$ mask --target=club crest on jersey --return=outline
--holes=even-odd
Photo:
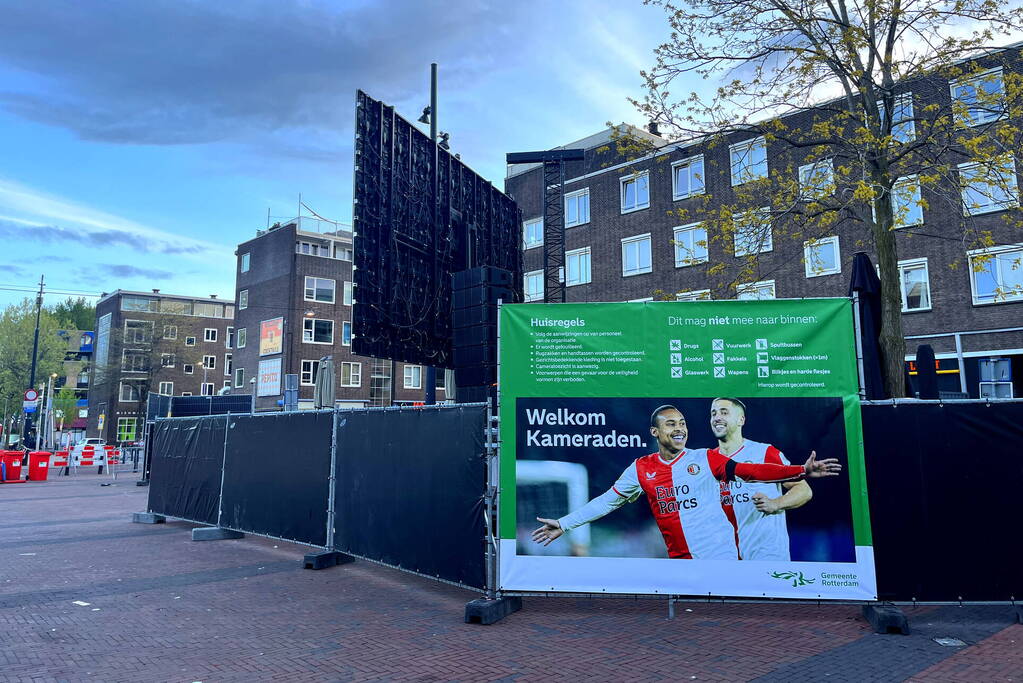
[[[645,475],[646,476],[648,480],[652,480],[657,477],[655,472],[646,472]]]
[[[691,475],[697,475],[701,470],[700,465],[696,463],[692,463],[687,466],[687,472]]]

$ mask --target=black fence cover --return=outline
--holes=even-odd
[[[148,510],[151,512],[201,523],[216,524],[218,519],[227,417],[158,420],[153,429],[153,445],[151,462]]]
[[[220,523],[222,527],[324,547],[327,542],[327,518],[333,421],[333,411],[280,413],[230,417],[222,498],[223,512]]]
[[[1023,596],[1023,519],[1020,513],[1019,493],[1023,488],[1023,461],[1019,446],[1023,441],[1023,403],[967,403],[958,401],[941,404],[864,405],[863,413],[866,465],[879,596],[883,600],[958,601],[1006,601]]]
[[[484,450],[486,407],[462,406],[456,408],[348,411],[338,413],[336,473],[336,549],[412,571],[479,588],[485,587],[483,496],[486,482]]]
[[[251,413],[252,396],[248,394],[226,394],[228,395],[205,396],[171,396],[171,417],[185,417],[205,415],[217,415],[231,413]]]

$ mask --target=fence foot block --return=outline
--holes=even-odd
[[[885,605],[864,605],[862,611],[864,617],[871,625],[876,633],[883,634],[899,634],[908,635],[910,631],[907,618],[903,612],[895,606]]]
[[[132,523],[149,524],[157,524],[166,522],[166,517],[162,515],[146,512],[134,512],[132,519]]]
[[[305,569],[319,570],[328,568],[337,565],[347,564],[354,561],[354,557],[346,554],[334,551],[322,551],[317,553],[305,554],[303,564]]]
[[[477,623],[483,625],[490,625],[521,609],[522,605],[522,597],[502,597],[494,599],[481,598],[466,603],[465,610],[465,623]]]
[[[192,541],[206,541],[244,538],[245,534],[242,532],[216,527],[200,527],[192,529]]]
[[[1023,606],[1016,605],[1014,608],[1016,619],[1016,623],[1023,624]]]
[[[147,486],[151,483],[147,480],[140,480],[135,482],[135,485],[139,487]]]

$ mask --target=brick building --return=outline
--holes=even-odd
[[[57,333],[67,344],[60,375],[55,382],[55,390],[69,389],[73,390],[76,403],[73,411],[69,414],[56,415],[54,421],[55,430],[64,434],[69,441],[76,442],[84,438],[87,425],[90,372],[94,348],[95,331],[61,330]]]
[[[88,435],[105,438],[108,443],[131,441],[140,436],[148,393],[153,392],[168,395],[213,395],[231,384],[234,340],[234,302],[211,297],[193,297],[163,293],[155,289],[148,293],[118,290],[101,298],[96,307],[97,322],[89,394]]]
[[[256,410],[276,410],[283,395],[285,374],[299,375],[299,408],[311,408],[320,359],[332,355],[336,368],[336,404],[343,407],[395,405],[424,400],[425,367],[360,356],[351,353],[353,297],[353,238],[350,232],[303,216],[257,232],[256,237],[238,245],[236,276],[236,346],[234,364],[234,391],[254,394]],[[438,372],[437,400],[444,401],[444,372]],[[317,232],[322,224],[331,226],[330,232]]]
[[[825,234],[809,240],[790,224],[769,197],[762,197],[765,229],[715,235],[700,218],[736,200],[747,181],[761,177],[806,188],[818,176],[834,179],[841,159],[808,159],[808,150],[746,132],[671,144],[646,131],[627,126],[634,137],[653,143],[654,151],[628,161],[615,154],[615,134],[610,129],[562,147],[586,149],[585,160],[566,163],[565,205],[566,301],[638,301],[655,299],[846,297],[854,252],[865,251],[876,262],[862,224],[843,217]],[[939,360],[939,388],[979,396],[1011,397],[1023,395],[1023,254],[1023,236],[1012,223],[1020,220],[1018,181],[1022,160],[1006,158],[996,189],[962,156],[950,158],[953,178],[935,189],[912,184],[917,168],[901,168],[894,195],[899,218],[897,240],[907,361],[920,343],[931,343]],[[963,118],[957,125],[962,134],[983,134],[987,126],[1004,118],[1006,113],[977,105],[980,90],[996,104],[1005,100],[1007,78],[1020,72],[1019,45],[978,59],[981,74],[948,78],[936,75],[900,83],[895,135],[912,140],[914,109],[920,117],[932,103]],[[505,188],[523,210],[524,286],[527,301],[543,299],[543,170],[537,165],[510,166]],[[825,113],[813,109],[784,118],[788,128],[806,130]],[[982,249],[963,240],[964,226],[974,234],[991,236]],[[750,252],[757,252],[756,269],[745,273]]]

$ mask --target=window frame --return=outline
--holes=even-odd
[[[203,357],[201,366],[206,370],[212,370],[216,369],[217,365],[217,359],[216,355],[208,354],[204,354]],[[208,363],[207,360],[210,360],[212,364]]]
[[[238,299],[238,310],[244,310],[248,308],[249,289],[239,290]]]
[[[423,366],[412,364],[405,364],[403,370],[403,385],[405,389],[415,389],[417,390],[422,388]]]
[[[565,204],[564,208],[565,214],[565,227],[568,228],[588,224],[590,221],[590,196],[589,187],[566,193],[564,197]],[[585,197],[585,219],[578,219],[574,221],[569,221],[569,201],[576,200]],[[580,213],[577,206],[577,214]]]
[[[304,285],[303,300],[319,303],[328,304],[336,304],[336,285],[337,281],[333,279],[318,276],[306,275],[304,278]],[[315,298],[319,289],[317,286],[317,281],[324,281],[330,283],[330,299],[326,300]],[[310,280],[313,280],[313,286],[310,288]],[[309,293],[312,289],[313,296],[310,298]]]
[[[174,325],[163,325],[163,334],[162,338],[165,340],[177,340],[178,326]],[[168,331],[171,331],[171,334],[168,334]]]
[[[914,100],[912,91],[895,94],[893,101],[893,108],[891,132],[892,139],[902,144],[914,141],[916,137]],[[879,98],[877,102],[881,119],[883,120],[885,113],[885,106],[883,100]],[[908,135],[896,131],[901,127],[908,130]],[[908,118],[906,117],[903,105],[908,102]],[[902,118],[895,118],[901,114]]]
[[[173,396],[173,391],[174,381],[160,381],[158,387],[158,394],[168,396]],[[170,391],[165,393],[164,389],[168,384],[170,388]]]
[[[116,440],[120,443],[133,441],[137,438],[138,432],[138,417],[118,417],[116,427]]]
[[[777,299],[776,285],[776,281],[772,279],[737,285],[736,290],[736,300],[756,301],[765,300],[773,300]],[[766,288],[770,288],[771,297],[749,297],[743,298],[742,295],[749,291],[756,292]]]
[[[523,284],[524,302],[528,302],[543,301],[545,292],[544,271],[541,269],[523,273]],[[540,286],[538,294],[531,295],[528,286],[531,278],[539,278],[539,282]]]
[[[925,257],[916,258],[901,260],[897,262],[900,286],[901,308],[901,313],[911,313],[931,311],[933,306],[930,288],[928,259]],[[926,294],[927,306],[916,308],[908,308],[907,301],[908,297],[906,287],[905,270],[918,268],[922,265],[925,276],[924,283],[924,287]]]
[[[130,319],[125,319],[122,330],[122,344],[147,344],[152,343],[155,332],[155,326],[154,321]],[[142,325],[138,327],[133,326],[131,329],[133,333],[131,339],[128,338],[129,323],[139,323]],[[137,332],[142,329],[143,334],[141,339],[139,339]]]
[[[300,386],[315,386],[320,362],[320,360],[302,359],[300,369]],[[306,380],[307,374],[310,379]]]
[[[194,374],[194,364],[188,363],[183,363],[182,370],[183,368],[183,374],[190,375]]]
[[[233,373],[233,353],[225,353],[224,356],[224,367],[223,365],[224,373],[223,371],[224,376],[231,377]]]
[[[975,269],[973,263],[975,258],[981,256],[989,256],[994,257],[987,262],[998,264],[998,255],[1019,252],[1018,258],[1020,262],[1017,267],[1023,271],[1023,243],[1007,245],[1002,245],[986,248],[967,251],[968,267],[970,275],[971,295],[973,306],[982,306],[996,304],[1015,303],[1023,301],[1023,289],[1009,297],[997,294],[990,300],[978,300],[976,277],[979,273]],[[996,290],[1002,286],[998,280]]]
[[[251,265],[251,252],[245,252],[239,256],[239,273],[245,273],[249,272]]]
[[[565,252],[565,263],[564,270],[565,274],[564,281],[566,287],[588,284],[592,282],[592,255],[590,246],[570,250]],[[583,256],[585,256],[585,278],[573,281],[569,276],[569,262],[572,257],[579,257],[581,262]]]
[[[705,159],[703,154],[699,154],[676,161],[671,164],[672,197],[674,201],[678,201],[706,193]],[[688,169],[689,186],[690,190],[684,193],[679,192],[678,185],[678,171],[683,168]],[[698,179],[700,186],[698,190],[692,189],[694,176],[693,167],[698,162],[700,170],[699,169]]]
[[[522,229],[523,250],[526,250],[538,247],[543,246],[544,242],[544,222],[542,217],[523,220]],[[530,226],[539,225],[539,240],[529,241],[530,230]]]
[[[831,156],[799,166],[797,175],[799,196],[800,201],[815,201],[834,195],[835,185],[834,160]],[[827,181],[824,186],[810,185],[809,181],[818,175],[825,176]]]
[[[139,380],[122,380],[119,382],[118,399],[118,403],[138,403],[141,399],[141,389]],[[129,391],[129,398],[124,398],[126,387]],[[133,394],[136,398],[130,398]]]
[[[699,290],[688,290],[681,292],[677,292],[675,296],[675,300],[680,302],[709,301],[711,300],[711,289],[701,289]]]
[[[760,179],[769,177],[769,164],[767,152],[766,137],[761,135],[729,145],[730,175],[732,187],[742,185]],[[763,164],[764,168],[762,176],[742,173],[758,165],[752,164],[739,168],[737,173],[735,154],[745,149],[745,154],[751,153],[754,149],[763,147]]]
[[[334,342],[334,319],[307,318],[303,318],[302,343],[326,345],[332,345]],[[315,341],[316,333],[316,322],[323,322],[330,323],[330,341]],[[307,323],[309,326],[309,339],[306,338],[306,329]]]
[[[804,270],[806,278],[819,277],[831,275],[841,274],[842,270],[840,246],[840,242],[838,234],[826,237],[804,241],[803,246],[803,252]],[[824,245],[834,244],[834,258],[835,264],[833,267],[824,269],[813,269],[810,249],[817,249]]]
[[[1020,198],[1017,177],[1016,160],[1010,156],[1004,159],[1007,163],[1002,168],[1008,177],[1009,197],[1006,201],[973,207],[967,201],[967,188],[973,183],[966,183],[964,173],[970,169],[983,169],[986,165],[980,162],[968,162],[958,165],[959,179],[962,198],[963,215],[967,217],[992,213],[1020,207]],[[993,187],[990,183],[985,182],[986,187]]]
[[[217,328],[204,328],[204,343],[214,343],[218,341],[219,332]]]
[[[216,386],[215,382],[200,382],[200,396],[212,396],[216,395]]]
[[[650,174],[649,169],[635,172],[628,175],[619,177],[620,201],[620,213],[624,215],[649,208],[650,204]],[[636,203],[630,207],[626,207],[626,186],[630,183],[635,183],[636,187]],[[641,180],[645,181],[646,197],[644,202],[639,202],[639,184]]]
[[[924,221],[921,188],[918,175],[912,174],[907,176],[897,178],[892,187],[893,218],[895,223],[894,228],[899,229],[923,225]],[[907,203],[908,208],[907,217],[915,211],[919,211],[919,220],[912,222],[903,222],[899,217],[901,210],[900,206],[896,206],[899,188],[912,185],[914,191],[912,196]]]
[[[183,344],[187,347],[195,347],[197,344],[197,338],[194,336],[186,336]]]
[[[343,294],[342,305],[351,306],[353,305],[354,298],[353,291],[354,290],[353,281],[344,280],[343,283]]]
[[[702,221],[688,224],[676,226],[672,229],[675,267],[678,268],[687,267],[709,262],[709,241],[706,226]],[[703,252],[702,259],[698,256],[691,258],[680,258],[680,250],[687,247],[681,247],[679,243],[681,242],[680,235],[687,233],[694,233],[701,230],[703,234],[702,240],[703,244],[702,248]],[[697,245],[698,240],[694,238],[692,253],[696,253]]]
[[[1006,117],[1007,113],[1005,101],[1006,95],[1003,69],[999,66],[974,74],[970,74],[951,80],[949,86],[953,109],[956,113],[956,123],[965,127],[974,127],[996,121]],[[969,105],[962,101],[956,93],[956,89],[968,85],[974,87],[975,107],[977,86],[976,85],[996,75],[999,84],[1001,93],[1000,101],[1002,110],[998,112],[989,112],[982,104],[981,108],[985,118],[979,120],[975,118],[970,113],[975,110]],[[958,115],[961,108],[965,108],[965,117]]]
[[[339,377],[341,387],[357,388],[361,387],[361,370],[362,362],[357,362],[343,361],[341,364]],[[345,366],[348,366],[349,372],[349,382],[345,383],[344,379],[345,375]]]
[[[620,239],[621,247],[621,255],[622,277],[630,277],[650,273],[652,272],[652,245],[651,232],[644,233]],[[640,244],[646,242],[647,256],[649,264],[645,268],[641,265],[636,269],[630,271],[627,267],[626,246],[633,244]],[[643,260],[639,259],[638,264]]]
[[[752,221],[745,223],[737,221],[733,221],[734,228],[732,236],[733,244],[733,253],[735,257],[739,258],[757,254],[769,253],[773,251],[773,223],[768,206],[750,211],[751,216],[758,215],[765,218],[767,227],[766,234],[767,240],[760,242],[760,249],[757,251],[746,251],[744,245],[744,249],[740,254],[736,237],[743,231],[739,228],[745,227],[751,230],[761,227]]]

